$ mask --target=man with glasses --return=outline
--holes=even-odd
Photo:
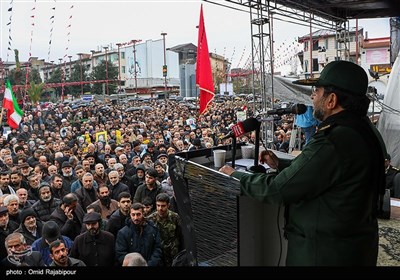
[[[384,194],[385,184],[384,158],[386,154],[386,148],[380,135],[367,116],[370,101],[366,94],[368,85],[368,77],[364,69],[354,63],[346,61],[333,61],[326,65],[318,79],[300,80],[295,83],[316,87],[311,95],[314,109],[314,117],[321,122],[317,132],[302,152],[291,163],[277,158],[271,150],[266,159],[269,165],[278,160],[278,174],[249,174],[237,171],[229,166],[222,167],[220,171],[239,179],[241,183],[241,193],[266,203],[285,204],[287,213],[285,229],[288,241],[288,247],[286,264],[290,266],[375,266],[377,261],[379,236],[377,218],[379,197]]]

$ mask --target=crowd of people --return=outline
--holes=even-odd
[[[89,103],[69,104],[65,102],[43,109],[33,106],[25,106],[23,119],[18,128],[10,131],[7,136],[0,137],[0,254],[1,266],[126,266],[135,265],[158,266],[172,266],[176,258],[184,248],[178,208],[168,170],[168,156],[175,153],[230,144],[232,139],[226,136],[231,126],[237,122],[236,112],[241,111],[247,100],[230,99],[223,102],[215,102],[207,113],[198,117],[196,107],[187,103],[170,100],[151,100],[138,110],[129,109],[143,105],[143,101],[106,102],[94,101]],[[277,150],[287,153],[294,121],[293,115],[285,115],[275,125],[274,144]],[[303,129],[302,146],[308,145],[317,125],[310,112],[309,118],[295,123]],[[238,142],[255,143],[255,132],[238,137]],[[272,164],[264,150],[262,162]],[[247,117],[256,116],[251,108],[247,108]]]
[[[151,266],[171,266],[175,257],[184,249],[180,228],[180,220],[168,169],[168,155],[180,152],[212,147],[230,143],[231,139],[220,139],[229,132],[229,127],[237,121],[236,113],[246,101],[230,100],[220,103],[215,102],[207,114],[197,117],[197,110],[186,103],[168,100],[149,100],[146,109],[136,110],[129,109],[143,104],[138,101],[127,101],[118,103],[94,101],[90,103],[59,103],[44,109],[34,106],[25,106],[23,119],[18,128],[10,131],[7,136],[0,137],[0,226],[0,259],[3,265],[89,266],[118,266],[136,263]],[[254,134],[241,137],[239,141],[254,142]],[[250,108],[247,112],[248,117],[253,114]],[[30,251],[39,252],[32,254],[25,253]]]

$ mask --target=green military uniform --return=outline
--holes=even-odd
[[[389,166],[386,170],[386,189],[389,189],[390,191],[390,195],[391,197],[395,197],[394,188],[393,184],[394,178],[396,175],[396,174],[400,172],[400,170],[397,168],[391,165],[389,165]]]
[[[300,154],[292,162],[290,166],[284,169],[278,174],[261,174],[253,175],[235,171],[232,175],[240,180],[242,194],[267,203],[283,203],[289,206],[289,215],[286,228],[288,239],[287,265],[324,266],[337,265],[341,266],[364,265],[376,265],[378,249],[378,226],[376,216],[378,190],[384,189],[384,145],[380,136],[373,136],[379,133],[367,122],[362,123],[359,116],[354,125],[342,125],[348,122],[352,122],[353,115],[345,111],[330,117],[320,125],[318,132]],[[362,126],[361,132],[354,127]]]
[[[166,217],[162,218],[155,212],[149,215],[147,219],[153,222],[158,228],[160,232],[161,246],[163,255],[162,256],[164,266],[171,266],[174,258],[178,253],[182,244],[181,243],[182,239],[181,228],[181,224],[180,219],[178,214],[172,211],[168,210],[168,213]]]

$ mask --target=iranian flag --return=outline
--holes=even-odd
[[[20,109],[16,99],[12,91],[12,88],[9,80],[6,80],[6,87],[4,95],[3,104],[3,109],[7,109],[7,121],[8,125],[12,128],[18,128],[23,116],[23,111]]]

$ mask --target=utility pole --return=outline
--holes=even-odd
[[[135,90],[136,95],[138,90],[137,85],[137,74],[136,57],[136,43],[137,43],[141,42],[140,38],[139,40],[133,39],[134,40],[131,40],[132,45],[133,43],[133,48],[134,62],[133,60],[134,68],[134,74]]]
[[[57,66],[61,69],[59,70],[62,71],[61,76],[62,87],[61,92],[61,100],[64,101],[64,72],[62,70],[61,61],[62,63],[62,58],[59,58],[59,66]]]
[[[109,95],[108,82],[108,59],[107,54],[108,46],[102,48],[106,49],[105,50],[105,54],[106,66],[106,91],[107,95]]]
[[[118,92],[120,95],[121,91],[121,86],[120,82],[121,78],[121,65],[120,52],[120,48],[122,44],[121,43],[117,43],[118,51]]]
[[[82,84],[83,78],[82,63],[82,57],[83,53],[78,53],[77,55],[79,56],[80,62],[80,74],[81,90],[81,96],[83,93],[83,82]]]
[[[167,99],[167,73],[166,56],[166,51],[165,40],[165,36],[168,34],[164,32],[161,33],[162,37],[163,35],[163,40],[164,58],[164,63],[162,71],[163,72],[164,80],[164,90],[165,90],[164,94],[164,98]]]
[[[72,64],[71,60],[72,56],[70,55],[68,56],[69,60],[69,76],[70,80],[72,76]]]

